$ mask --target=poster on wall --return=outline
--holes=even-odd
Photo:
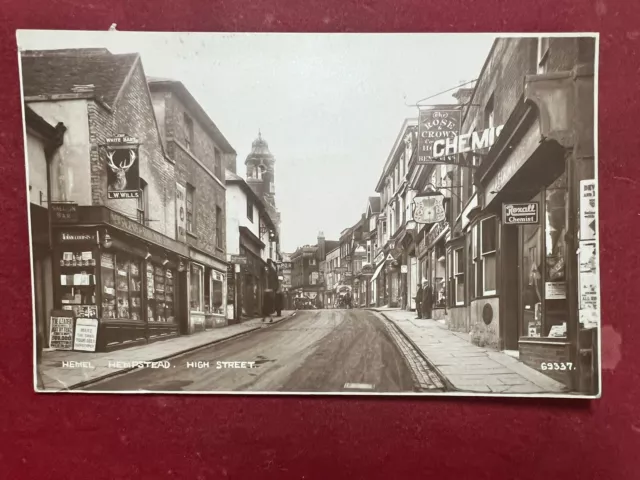
[[[584,180],[580,181],[580,240],[594,240],[597,236],[597,223],[596,219],[597,209],[597,188],[596,181],[592,179],[593,180]]]
[[[104,147],[104,153],[106,161],[107,173],[107,195],[108,199],[135,199],[140,198],[139,154],[139,143],[137,139],[124,134],[119,134],[114,137],[108,138]]]
[[[598,310],[598,292],[599,287],[597,275],[592,273],[582,273],[580,276],[580,309],[591,310]]]
[[[73,339],[75,318],[71,310],[52,310],[50,318],[49,345],[51,349],[58,350],[73,350]]]

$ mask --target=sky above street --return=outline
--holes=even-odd
[[[20,49],[43,49],[104,47],[115,53],[140,53],[146,74],[182,81],[238,153],[237,172],[245,177],[244,162],[260,129],[276,159],[275,172],[276,204],[282,215],[281,250],[292,253],[300,245],[315,244],[318,231],[324,231],[326,239],[337,239],[342,230],[354,224],[365,210],[368,196],[375,194],[375,188],[404,119],[417,117],[417,108],[406,105],[477,78],[495,37],[487,34],[366,34],[204,34],[101,32],[22,32],[18,35]],[[424,103],[456,102],[449,92]]]

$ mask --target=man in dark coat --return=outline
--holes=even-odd
[[[262,321],[264,322],[268,316],[269,318],[269,323],[273,322],[272,314],[274,310],[274,292],[270,289],[265,289],[263,296],[263,317]]]
[[[417,319],[421,319],[422,317],[422,310],[421,305],[422,307],[423,292],[422,285],[418,284],[417,289],[416,296],[414,297],[416,304]]]
[[[275,308],[277,316],[278,317],[282,316],[281,315],[282,310],[284,302],[284,298],[283,293],[280,287],[278,287],[278,288],[275,295]]]
[[[423,318],[427,319],[431,319],[432,315],[433,295],[432,289],[428,282],[426,282],[423,291],[423,297],[422,306]]]

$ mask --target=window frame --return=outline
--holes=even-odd
[[[464,290],[465,286],[464,255],[464,246],[460,246],[452,249],[453,259],[453,270],[454,284],[455,288],[453,297],[455,306],[465,306]],[[462,284],[462,299],[458,299],[458,287]]]
[[[550,47],[550,37],[538,37],[537,44],[536,70],[538,74],[542,74],[546,73],[547,69],[547,62],[549,57]]]
[[[497,294],[497,261],[498,239],[498,220],[496,216],[492,216],[481,219],[478,223],[480,227],[478,232],[479,234],[479,247],[478,256],[480,257],[482,266],[482,296],[489,296]],[[484,233],[484,224],[489,221],[494,221],[493,236],[494,234],[494,249],[489,251],[484,251],[483,241]],[[493,255],[495,259],[495,270],[494,274],[495,278],[495,289],[489,290],[486,289],[487,268],[485,258],[491,255]]]
[[[196,313],[205,313],[204,285],[205,270],[204,266],[196,263],[191,263],[190,267],[189,284],[189,311]],[[192,307],[192,279],[193,271],[194,267],[198,269],[200,273],[198,277],[199,277],[199,303],[202,309],[203,310],[197,310]]]
[[[184,136],[184,143],[186,148],[189,152],[193,152],[194,134],[194,122],[190,115],[189,116],[187,112],[183,112]]]
[[[222,208],[218,205],[216,205],[216,247],[222,250],[224,246],[223,237],[223,213]]]
[[[139,178],[140,195],[138,199],[137,214],[138,222],[144,225],[148,225],[149,215],[149,207],[148,188],[148,184],[143,178]]]
[[[194,206],[195,204],[196,188],[188,182],[186,185],[185,199],[186,221],[186,229],[187,233],[195,234],[195,210]]]
[[[254,223],[254,204],[252,200],[248,197],[246,197],[246,215],[248,220],[252,223]]]

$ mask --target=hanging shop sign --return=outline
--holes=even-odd
[[[49,342],[50,348],[57,350],[73,350],[74,328],[75,317],[72,312],[67,310],[52,310],[50,317],[50,329]]]
[[[51,218],[53,223],[76,223],[78,220],[78,203],[58,202],[51,202]]]
[[[414,206],[413,215],[413,220],[419,224],[427,224],[439,222],[445,220],[446,216],[444,205],[444,197],[441,193],[415,197],[413,201]]]
[[[371,264],[364,264],[361,270],[361,275],[366,276],[372,276],[374,272],[374,266]]]
[[[110,199],[123,199],[140,198],[139,163],[139,143],[137,139],[124,134],[119,134],[114,137],[107,138],[105,148],[105,152],[107,171],[107,185],[108,183],[107,196]]]
[[[248,260],[246,256],[235,255],[231,255],[230,258],[231,263],[236,264],[242,265],[246,265]]]
[[[334,272],[339,274],[344,273],[347,271],[347,267],[342,266],[340,267],[336,267],[334,270]]]
[[[79,318],[76,322],[74,341],[74,350],[82,351],[95,352],[97,343],[98,320],[93,318]]]
[[[434,142],[433,147],[432,158],[437,159],[442,163],[442,159],[451,158],[456,158],[458,154],[479,151],[489,148],[495,143],[503,128],[503,125],[486,129],[480,132],[475,132],[468,134],[457,135],[444,139],[439,139]]]
[[[176,232],[177,240],[181,242],[186,243],[186,188],[177,182],[176,187]]]
[[[527,203],[507,203],[503,204],[503,225],[522,225],[539,224],[539,202],[529,202]]]
[[[384,260],[384,252],[382,251],[380,251],[377,256],[376,256],[374,260],[374,264],[378,264]]]
[[[417,164],[447,163],[452,164],[456,163],[457,157],[454,153],[445,155],[440,153],[437,158],[434,154],[436,145],[443,141],[445,144],[450,140],[456,138],[459,133],[461,121],[461,110],[451,107],[440,109],[429,109],[421,110],[419,114]]]
[[[445,232],[449,226],[448,222],[444,221],[440,221],[433,226],[429,232],[425,237],[425,242],[426,248],[430,248]]]
[[[597,236],[596,207],[597,209],[597,188],[595,180],[582,180],[580,183],[580,240],[594,240]]]

